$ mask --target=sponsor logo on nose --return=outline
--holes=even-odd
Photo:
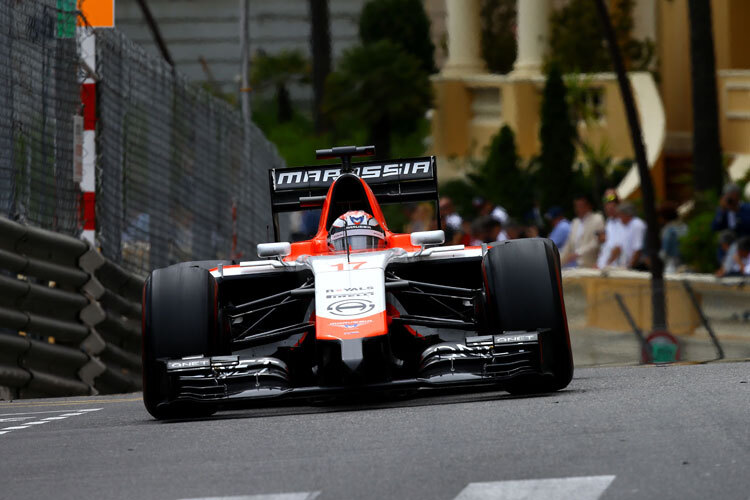
[[[364,314],[372,310],[375,306],[374,302],[364,299],[348,299],[335,302],[331,304],[327,307],[328,312],[337,316],[355,316]]]

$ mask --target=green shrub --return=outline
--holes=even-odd
[[[541,123],[539,135],[541,146],[541,151],[537,161],[538,165],[537,177],[540,181],[536,186],[539,192],[542,208],[557,205],[566,210],[572,206],[572,201],[576,187],[576,175],[572,168],[576,156],[575,145],[577,133],[570,115],[567,99],[567,90],[560,71],[554,63],[549,69],[543,93],[541,108]]]
[[[517,153],[514,132],[505,124],[491,142],[486,160],[479,167],[476,173],[469,176],[474,183],[476,192],[494,203],[502,206],[510,213],[516,217],[520,217],[532,208],[533,198],[530,188],[529,172],[521,169],[520,159]]]
[[[711,225],[714,215],[714,211],[702,211],[688,221],[688,231],[680,240],[680,252],[684,263],[693,271],[698,272],[706,273],[715,271],[718,267],[717,260],[717,234],[711,230]]]

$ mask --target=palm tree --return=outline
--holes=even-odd
[[[712,191],[718,194],[722,187],[722,159],[719,132],[716,74],[713,36],[712,31],[712,16],[710,0],[689,0],[690,44],[693,117],[694,124],[693,143],[694,177],[694,187],[696,192]]]
[[[277,119],[279,123],[290,121],[293,116],[293,109],[288,88],[290,84],[297,82],[307,82],[309,75],[309,64],[302,52],[294,50],[284,50],[279,53],[271,55],[260,52],[254,57],[251,75],[251,82],[259,90],[269,87],[275,88],[277,105]]]
[[[312,79],[314,96],[314,104],[313,113],[316,132],[321,133],[327,128],[322,110],[326,78],[331,71],[331,42],[328,0],[309,0],[311,27]]]
[[[647,251],[651,261],[652,313],[652,327],[654,331],[666,329],[666,306],[664,292],[663,263],[659,255],[661,244],[656,212],[654,190],[647,162],[642,132],[632,92],[614,29],[604,0],[596,0],[596,5],[603,31],[609,47],[629,125],[635,156],[640,178],[643,205],[647,227],[646,244]]]

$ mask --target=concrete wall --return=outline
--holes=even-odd
[[[196,81],[206,81],[208,77],[200,61],[201,57],[205,58],[207,65],[215,80],[224,91],[231,92],[238,88],[240,61],[239,36],[239,0],[149,0],[149,5],[159,26],[178,69]],[[252,0],[250,4],[250,31],[251,53],[261,49],[269,53],[275,53],[285,49],[299,49],[309,55],[310,24],[307,0],[284,0],[262,1]],[[358,21],[360,11],[366,0],[329,0],[333,56],[335,60],[346,48],[358,43]],[[136,0],[116,0],[116,26],[126,35],[152,52],[159,54]],[[311,98],[311,90],[307,87],[292,89],[293,98],[306,100]]]

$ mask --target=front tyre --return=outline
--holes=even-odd
[[[573,373],[573,362],[562,291],[559,252],[551,240],[540,238],[531,238],[503,242],[489,249],[483,260],[483,270],[486,282],[488,321],[492,327],[505,331],[535,331],[539,329],[551,329],[552,349],[544,351],[553,353],[552,359],[545,359],[544,363],[551,373],[546,375],[525,375],[511,381],[505,387],[511,394],[527,394],[551,392],[562,389],[570,383]]]
[[[182,402],[170,402],[170,386],[165,364],[160,358],[171,359],[194,355],[210,355],[220,349],[221,342],[218,315],[218,284],[208,270],[198,267],[178,265],[153,271],[144,286],[143,299],[143,350],[143,394],[144,404],[148,412],[157,419],[208,416],[216,411],[216,406]]]

